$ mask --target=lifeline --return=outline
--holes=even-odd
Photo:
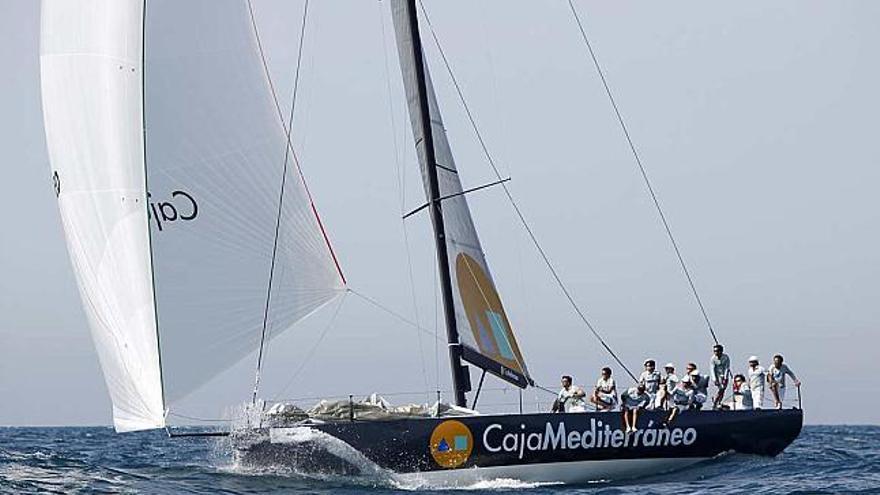
[[[589,429],[582,431],[574,430],[566,433],[565,423],[560,421],[554,431],[554,425],[547,421],[544,433],[536,432],[528,433],[524,431],[503,433],[503,426],[497,423],[488,426],[483,433],[483,447],[490,452],[516,452],[521,460],[526,451],[541,451],[561,449],[579,449],[637,447],[689,446],[697,440],[697,432],[695,428],[651,429],[653,422],[649,423],[648,428],[638,430],[634,433],[626,434],[620,429],[612,429],[610,425],[591,417]],[[520,429],[525,430],[525,425],[521,424]],[[497,435],[501,435],[499,443]],[[498,430],[496,435],[491,434]]]

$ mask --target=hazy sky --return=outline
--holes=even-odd
[[[577,0],[578,7],[720,337],[740,371],[748,355],[782,352],[804,383],[806,418],[809,423],[876,423],[878,362],[872,346],[880,344],[880,198],[880,150],[876,145],[880,2],[600,2]],[[426,1],[426,5],[480,127],[513,192],[573,294],[614,349],[636,371],[645,356],[679,364],[692,359],[705,367],[712,343],[564,1]],[[434,260],[426,216],[414,216],[407,225],[414,276],[415,308],[399,212],[421,205],[422,197],[385,2],[312,2],[294,135],[304,169],[351,286],[429,328],[435,328]],[[45,148],[39,93],[39,6],[37,0],[0,0],[0,319],[0,424],[110,424],[110,406],[64,244]],[[326,310],[277,339],[268,350],[263,391],[268,397],[426,390],[449,385],[444,346],[437,366],[432,340],[350,295],[323,340],[319,338],[333,312]],[[472,194],[471,204],[492,271],[534,378],[555,388],[560,372],[572,373],[578,383],[594,383],[598,368],[611,362],[562,299],[499,189]],[[277,88],[289,96],[302,2],[254,0]],[[493,179],[431,42],[426,42],[441,105],[465,188]],[[180,413],[207,416],[247,396],[253,378],[254,358],[248,358],[194,395]],[[548,402],[547,395],[527,393],[527,402]],[[498,392],[492,401],[511,401],[515,395]]]

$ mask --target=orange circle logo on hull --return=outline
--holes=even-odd
[[[468,427],[460,421],[452,420],[447,420],[436,426],[430,440],[430,451],[433,458],[438,465],[447,468],[457,468],[466,462],[472,451],[474,442],[472,434]]]

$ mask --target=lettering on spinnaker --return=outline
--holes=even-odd
[[[146,194],[149,202],[148,218],[153,221],[160,232],[163,231],[165,223],[180,221],[190,221],[197,218],[199,210],[197,202],[191,194],[181,190],[176,190],[171,193],[171,201],[166,201],[156,202],[151,200],[151,193]]]

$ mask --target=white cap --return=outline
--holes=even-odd
[[[757,356],[753,355],[748,358],[749,363],[750,362],[759,362],[759,358]]]
[[[675,368],[674,364],[670,362],[665,365],[664,368]]]

